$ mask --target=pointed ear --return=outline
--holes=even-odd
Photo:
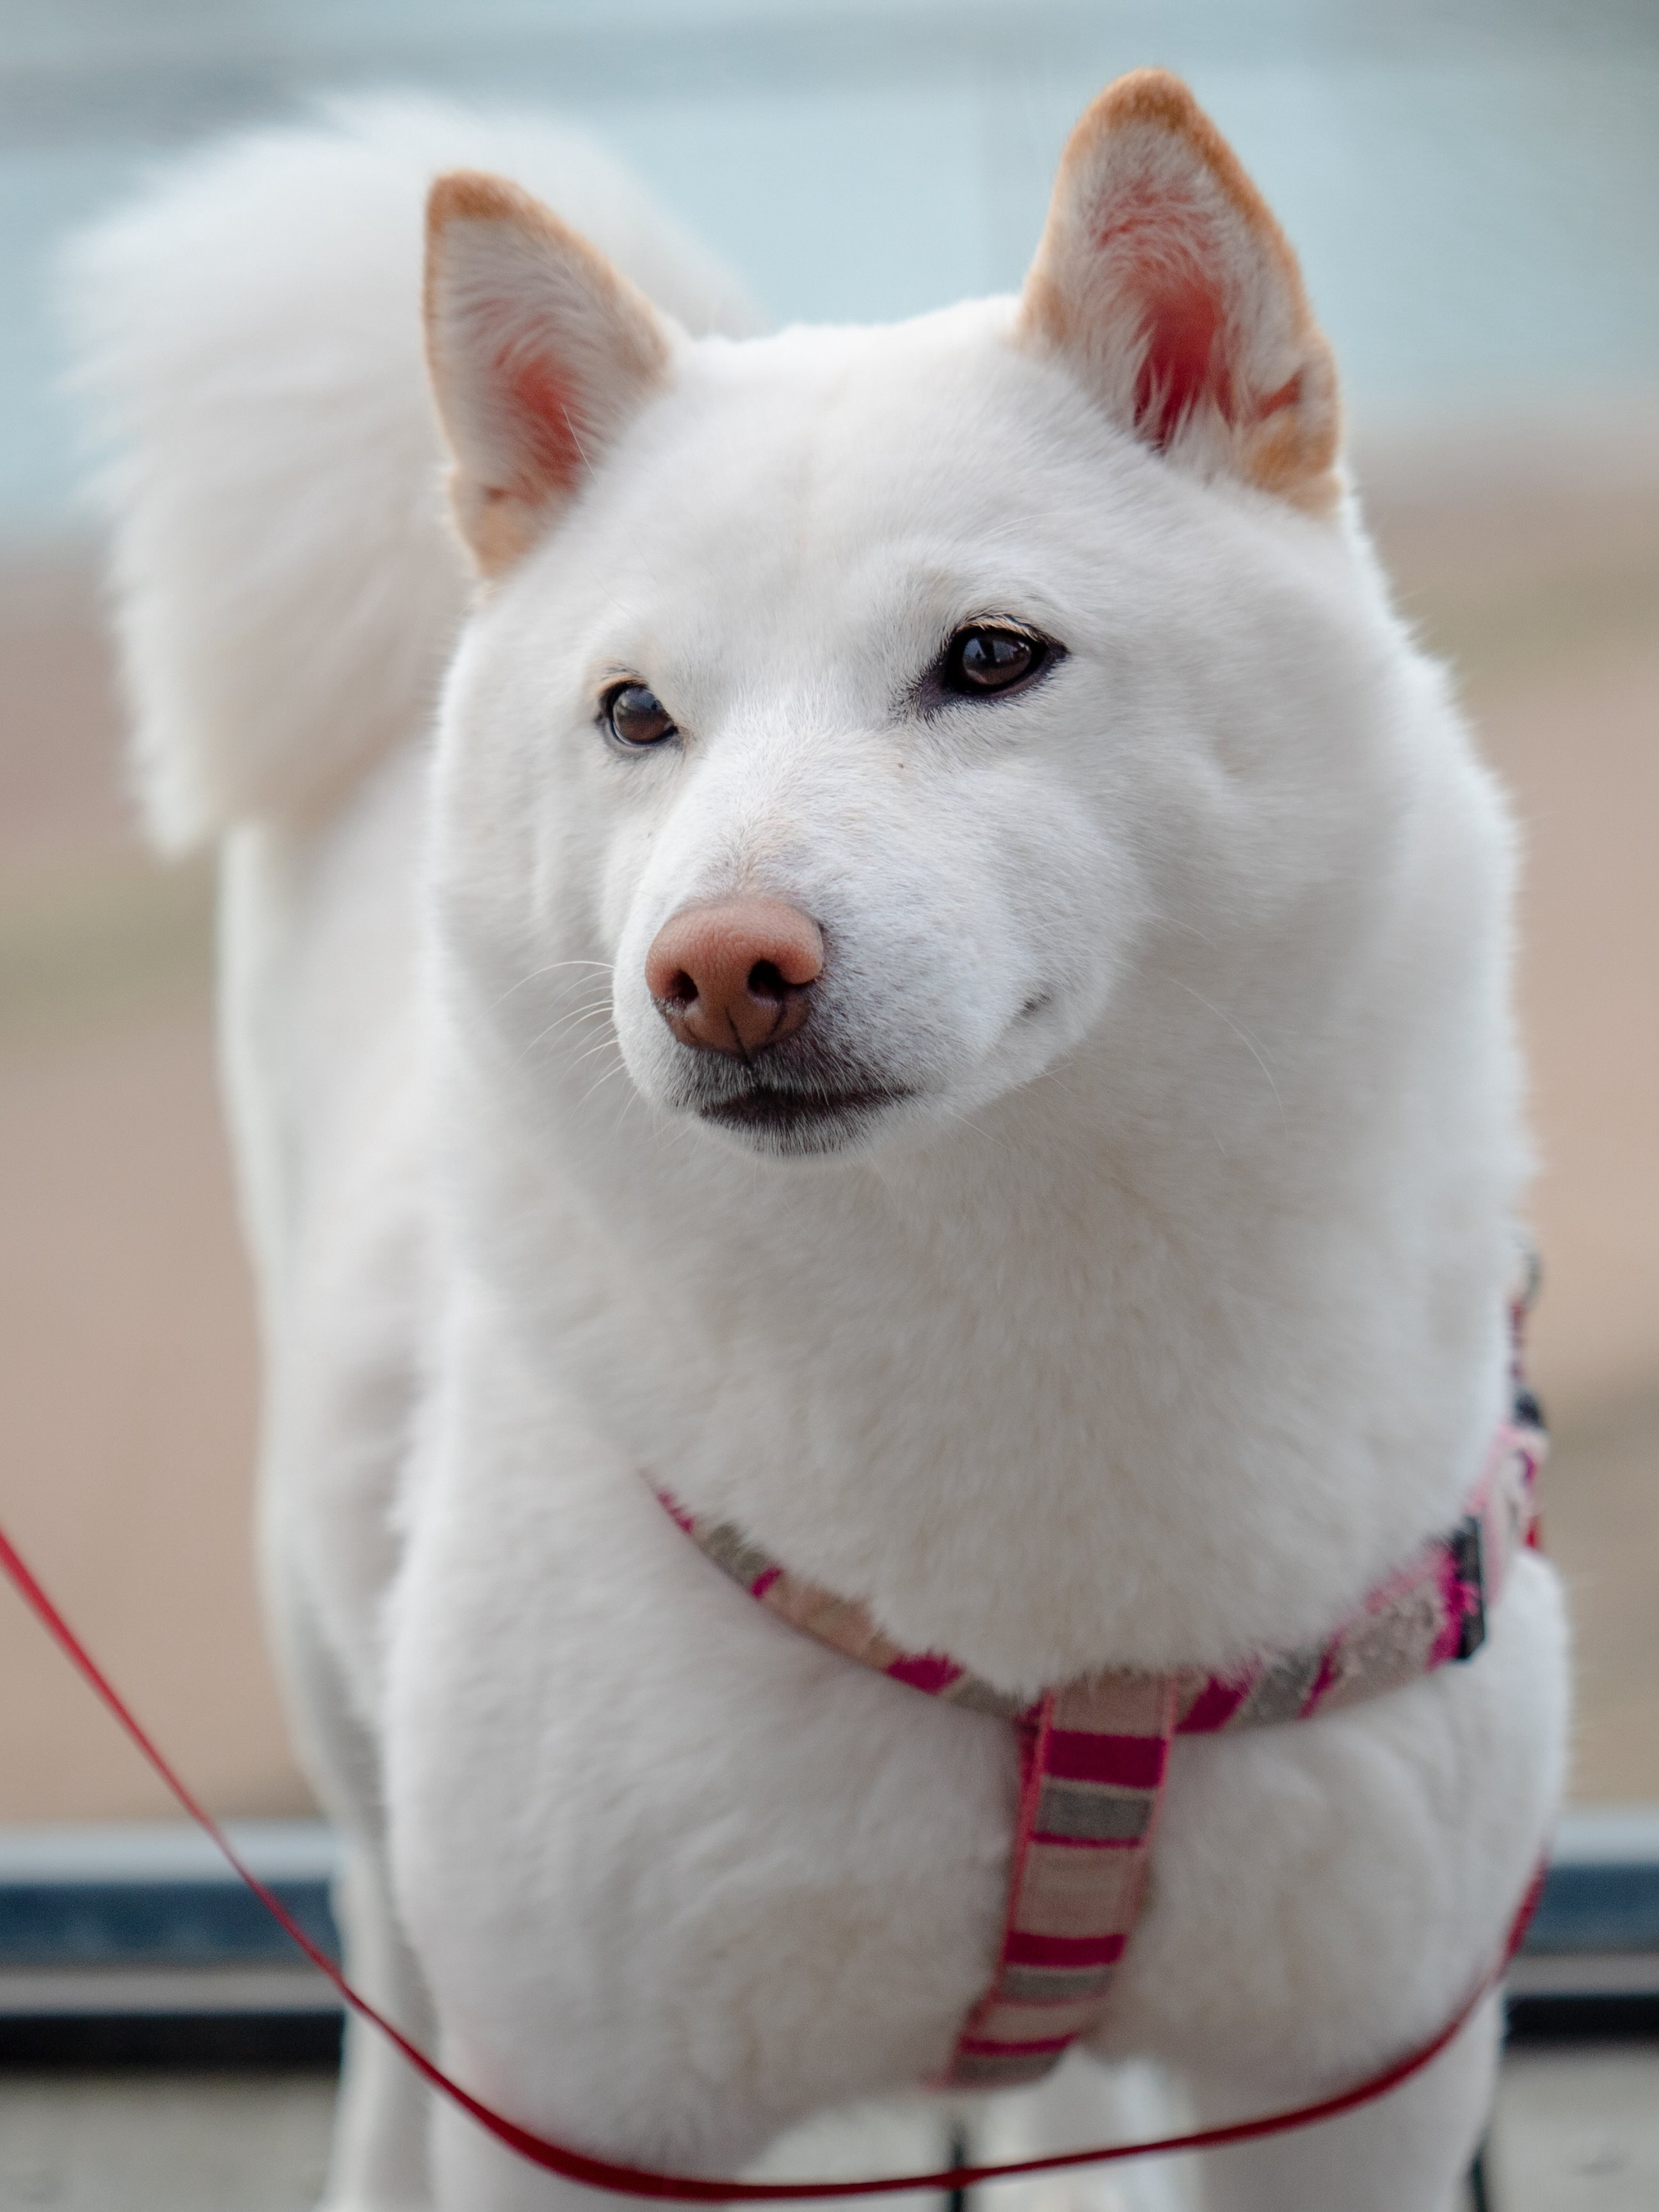
[[[1340,412],[1330,348],[1312,319],[1294,252],[1237,159],[1178,78],[1149,69],[1122,77],[1098,96],[1076,127],[1063,153],[1046,228],[1025,286],[1021,313],[1022,335],[1064,356],[1114,418],[1151,447],[1206,473],[1221,470],[1314,511],[1334,501]]]
[[[459,531],[485,575],[499,574],[526,552],[632,414],[666,379],[669,349],[664,325],[649,301],[592,247],[521,189],[486,174],[459,171],[439,179],[428,196],[425,313],[428,360],[438,412],[454,459],[450,492]]]

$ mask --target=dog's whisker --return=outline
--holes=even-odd
[[[575,1012],[562,1018],[526,1041],[519,1055],[520,1064],[527,1063],[532,1055],[543,1051],[574,1030],[584,1027],[610,1016],[611,1003],[607,1000],[601,1005]]]
[[[580,1066],[597,1054],[608,1050],[616,1050],[620,1057],[620,1043],[615,1037],[606,1037],[590,1046],[570,1062],[573,1069]]]
[[[1159,918],[1167,926],[1194,936],[1212,950],[1218,949],[1214,939],[1194,925],[1171,913],[1164,912]]]
[[[574,1025],[608,1017],[612,1010],[609,998],[568,1010],[544,1026],[532,1042],[540,1042],[560,1034],[566,1029]]]
[[[570,1011],[537,1033],[528,1042],[532,1048],[551,1041],[572,1027],[609,1017],[611,1012],[611,1001],[607,999],[592,1005]]]
[[[625,1063],[619,1060],[616,1066],[604,1071],[583,1094],[579,1104],[584,1110],[589,1103],[608,1083],[626,1073]]]
[[[1196,989],[1181,979],[1174,978],[1179,987],[1186,991],[1224,1022],[1244,1044],[1255,1060],[1267,1083],[1274,1098],[1283,1126],[1288,1128],[1289,1121],[1279,1090],[1267,1061],[1249,1034],[1236,1019]]]
[[[535,968],[516,980],[494,1003],[495,1011],[499,1011],[520,990],[559,971],[573,969],[599,969],[607,974],[614,974],[614,963],[583,959],[561,959]]]

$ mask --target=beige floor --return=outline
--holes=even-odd
[[[114,709],[85,564],[39,560],[0,574],[0,1512],[211,1801],[229,1813],[273,1814],[304,1806],[261,1652],[246,1537],[255,1382],[249,1307],[213,1099],[204,878],[157,873],[131,848],[118,794]],[[1378,464],[1375,508],[1409,610],[1460,667],[1489,753],[1511,783],[1529,848],[1522,992],[1544,1165],[1536,1209],[1548,1280],[1535,1336],[1537,1372],[1558,1423],[1547,1526],[1576,1595],[1583,1692],[1577,1787],[1586,1798],[1659,1798],[1659,1033],[1653,990],[1659,875],[1650,855],[1659,798],[1659,471],[1586,465],[1525,446],[1474,460],[1419,453]],[[125,1745],[8,1595],[0,1595],[0,1820],[156,1814],[167,1809]]]
[[[0,2076],[0,2212],[51,2206],[54,2212],[312,2212],[324,2172],[332,2087],[319,2078],[131,2080]],[[1650,2047],[1611,2047],[1583,2051],[1514,2053],[1506,2063],[1491,2150],[1491,2212],[1651,2212],[1659,2200],[1659,2054]],[[979,2193],[981,2205],[994,2209],[999,2198],[988,2189]]]
[[[1505,2066],[1491,2151],[1492,2212],[1651,2212],[1659,2203],[1659,2051],[1649,2045],[1565,2051],[1525,2051],[1511,2054]]]
[[[319,2077],[150,2080],[143,2077],[0,2077],[0,2212],[312,2212],[322,2188],[333,2096],[332,2085]]]

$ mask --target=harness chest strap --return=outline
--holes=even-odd
[[[1517,1550],[1535,1540],[1535,1483],[1547,1444],[1533,1401],[1518,1390],[1513,1414],[1499,1429],[1463,1520],[1377,1587],[1328,1642],[1254,1661],[1234,1674],[1103,1673],[1048,1690],[1034,1705],[1010,1697],[943,1655],[906,1653],[883,1634],[863,1607],[793,1576],[727,1523],[699,1519],[660,1490],[663,1504],[710,1559],[779,1619],[846,1656],[925,1693],[1010,1721],[1018,1735],[1021,1780],[1004,1929],[991,1982],[965,2021],[939,2087],[987,2088],[1036,2081],[1102,2017],[1114,1972],[1136,1922],[1173,1735],[1212,1733],[1311,1717],[1383,1693],[1477,1650]]]

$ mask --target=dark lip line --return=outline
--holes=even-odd
[[[908,1098],[913,1093],[904,1089],[866,1089],[833,1093],[776,1088],[762,1084],[728,1098],[710,1102],[696,1108],[701,1118],[738,1126],[787,1124],[848,1115],[867,1115]]]

